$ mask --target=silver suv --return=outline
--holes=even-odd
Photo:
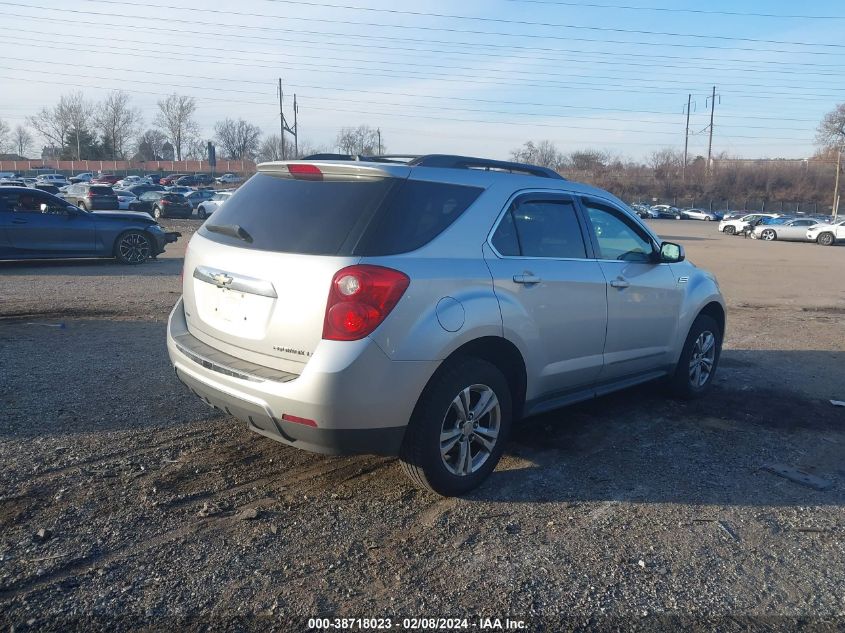
[[[496,466],[515,420],[663,377],[677,396],[698,397],[710,387],[719,359],[725,324],[724,303],[714,276],[685,261],[683,249],[654,235],[626,205],[605,191],[565,180],[551,170],[514,163],[434,154],[402,164],[385,159],[276,162],[265,164],[194,234],[185,257],[183,295],[170,314],[167,348],[179,379],[207,403],[243,421],[251,430],[296,447],[323,453],[364,452],[399,456],[407,473],[417,483],[444,495],[460,494],[478,485]]]

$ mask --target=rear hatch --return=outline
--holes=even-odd
[[[99,207],[110,209],[116,208],[118,201],[117,196],[112,188],[108,186],[90,186],[88,189],[88,199],[95,203]]]
[[[361,260],[355,249],[380,207],[393,189],[406,178],[411,169],[402,165],[373,166],[358,163],[306,165],[302,163],[276,163],[260,166],[260,171],[225,202],[200,229],[190,243],[186,257],[183,286],[184,304],[189,331],[206,344],[248,361],[299,374],[321,340],[327,299],[333,276],[339,270]]]

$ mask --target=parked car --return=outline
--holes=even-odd
[[[172,186],[165,187],[165,190],[172,193],[176,193],[184,195],[191,192],[195,191],[192,187],[174,185]]]
[[[149,191],[140,195],[137,200],[129,203],[129,209],[135,211],[142,211],[150,214],[153,218],[158,219],[161,217],[174,217],[187,218],[191,216],[193,212],[193,208],[186,198],[180,194],[168,192]]]
[[[90,172],[83,172],[76,175],[68,179],[71,184],[74,184],[82,182],[88,182],[94,178],[94,174]]]
[[[780,240],[789,241],[808,241],[806,234],[809,227],[819,224],[817,220],[809,218],[801,218],[779,217],[777,218],[767,218],[755,226],[752,232],[752,237],[768,241]]]
[[[216,178],[216,182],[223,184],[237,184],[242,183],[244,179],[240,176],[236,174],[232,173],[226,173]]]
[[[95,177],[90,181],[91,183],[100,184],[114,185],[120,179],[117,175],[105,173]]]
[[[159,173],[151,173],[143,176],[143,180],[148,180],[150,184],[160,184],[160,181],[163,175]]]
[[[112,188],[106,185],[91,184],[85,183],[79,183],[70,186],[63,196],[66,201],[79,207],[84,210],[113,210],[118,209],[118,197]]]
[[[49,193],[55,195],[59,194],[59,187],[53,184],[43,183],[36,182],[32,188]]]
[[[679,208],[669,205],[655,205],[651,207],[652,212],[657,214],[657,218],[668,219],[684,219]]]
[[[9,178],[0,179],[0,186],[5,186],[10,187],[8,186],[26,187],[26,183],[22,180]]]
[[[778,217],[778,214],[758,213],[754,213],[745,215],[739,218],[731,219],[723,219],[718,226],[718,230],[729,235],[735,235],[747,230],[749,226],[765,218],[769,218]]]
[[[197,207],[197,214],[200,219],[205,219],[218,209],[232,196],[232,192],[218,192],[213,195],[211,199],[200,203]]]
[[[117,181],[114,186],[119,188],[124,189],[137,184],[141,184],[142,180],[140,176],[134,175],[129,175]]]
[[[211,189],[200,189],[202,190],[190,191],[183,194],[189,201],[195,210],[201,203],[212,199],[217,193]]]
[[[129,191],[138,197],[144,193],[151,191],[164,191],[165,189],[162,185],[154,184],[142,184],[138,185],[134,185],[127,188],[127,191]]]
[[[21,180],[24,182],[27,187],[32,187],[36,184],[37,180],[37,178],[31,177],[23,177]]]
[[[64,186],[70,184],[63,174],[51,173],[49,174],[41,174],[36,177],[36,184],[46,184],[58,187]]]
[[[708,221],[714,221],[721,220],[722,216],[718,213],[707,210],[694,208],[683,209],[680,214],[686,219],[690,219]]]
[[[617,198],[601,189],[565,180],[552,170],[514,163],[441,155],[418,157],[409,165],[358,161],[306,161],[266,163],[194,234],[185,256],[182,295],[168,318],[167,348],[177,377],[204,401],[244,421],[251,430],[295,447],[327,453],[367,452],[398,456],[414,483],[444,495],[462,494],[480,484],[498,463],[513,423],[518,419],[665,376],[680,397],[702,396],[711,385],[719,360],[725,322],[724,302],[713,275],[686,262],[682,246],[661,240]]]
[[[0,259],[27,259],[112,257],[125,264],[139,264],[162,253],[168,243],[175,242],[181,234],[174,232],[165,232],[154,220],[142,214],[130,214],[123,212],[87,212],[51,194],[31,189],[0,187],[0,237]]]
[[[129,205],[133,202],[137,200],[137,196],[134,195],[131,191],[127,190],[115,190],[115,194],[117,195],[118,205],[118,209],[123,210],[129,210]]]
[[[637,213],[640,218],[645,219],[654,219],[659,217],[659,213],[647,205],[643,204],[633,204],[629,206]]]
[[[209,174],[193,174],[189,175],[183,176],[175,181],[175,184],[182,186],[195,187],[213,185],[215,181]]]
[[[180,178],[189,174],[178,173],[176,174],[172,174],[163,177],[159,180],[159,184],[166,186],[175,184],[176,181]]]
[[[845,240],[845,219],[827,224],[817,224],[807,229],[806,238],[810,241],[814,241],[823,246],[831,246],[840,241]]]

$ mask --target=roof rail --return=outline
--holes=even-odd
[[[414,166],[419,166],[448,168],[490,170],[511,172],[564,180],[560,174],[548,168],[522,163],[452,155],[433,154],[419,157],[407,164]]]

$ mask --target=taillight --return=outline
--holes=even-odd
[[[313,180],[318,181],[323,179],[323,173],[316,165],[310,164],[289,164],[287,167],[289,172],[295,179],[306,180]]]
[[[172,202],[166,199],[161,199],[161,204],[164,205],[168,205]]]
[[[94,198],[95,196],[94,192],[89,190],[86,195],[87,198]]]
[[[408,276],[401,272],[384,267],[369,265],[354,265],[338,271],[333,278],[327,304],[322,339],[348,341],[361,339],[369,335],[381,324],[398,302],[410,283]]]

